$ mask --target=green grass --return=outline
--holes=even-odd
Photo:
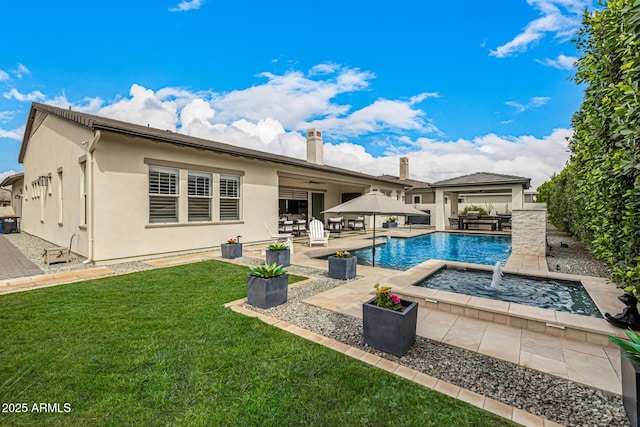
[[[223,307],[224,303],[246,296],[246,267],[216,261],[206,262],[161,269],[0,296],[0,403],[27,403],[30,411],[33,403],[70,403],[70,413],[0,413],[0,425],[93,426],[152,425],[203,426],[411,425],[426,426],[477,425],[510,425],[507,421],[254,319],[243,316]],[[291,281],[304,279],[292,276]]]

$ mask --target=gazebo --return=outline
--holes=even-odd
[[[520,209],[524,208],[525,200],[525,195],[524,191],[530,187],[530,178],[492,173],[484,172],[480,172],[444,180],[429,185],[435,190],[435,203],[436,211],[435,218],[436,222],[435,224],[436,230],[443,231],[448,223],[448,218],[458,216],[458,199],[460,194],[481,194],[489,196],[493,194],[506,193],[511,193],[511,203],[512,209]],[[445,196],[449,199],[450,203],[447,205]]]

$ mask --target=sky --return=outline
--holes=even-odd
[[[571,136],[571,118],[580,106],[584,90],[571,79],[578,53],[572,40],[586,10],[595,10],[596,0],[463,0],[456,2],[405,0],[393,1],[254,1],[184,0],[131,1],[113,0],[108,2],[23,0],[2,2],[0,12],[0,179],[23,170],[17,159],[31,103],[39,102],[297,158],[306,159],[305,129],[317,128],[323,131],[325,164],[376,175],[399,175],[399,157],[409,157],[410,179],[432,182],[481,171],[530,177],[534,189],[563,168],[569,157],[567,138]]]

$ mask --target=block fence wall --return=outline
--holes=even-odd
[[[546,231],[547,215],[546,204],[539,204],[532,204],[522,209],[514,209],[512,212],[512,254],[524,255],[546,256]]]

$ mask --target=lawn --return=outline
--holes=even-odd
[[[201,426],[413,425],[419,426],[486,425],[512,425],[503,419],[281,330],[223,308],[225,303],[246,296],[245,267],[217,261],[206,262],[136,273],[0,296],[0,361],[0,425],[92,426],[153,425]],[[19,409],[27,409],[26,413],[15,413]]]

